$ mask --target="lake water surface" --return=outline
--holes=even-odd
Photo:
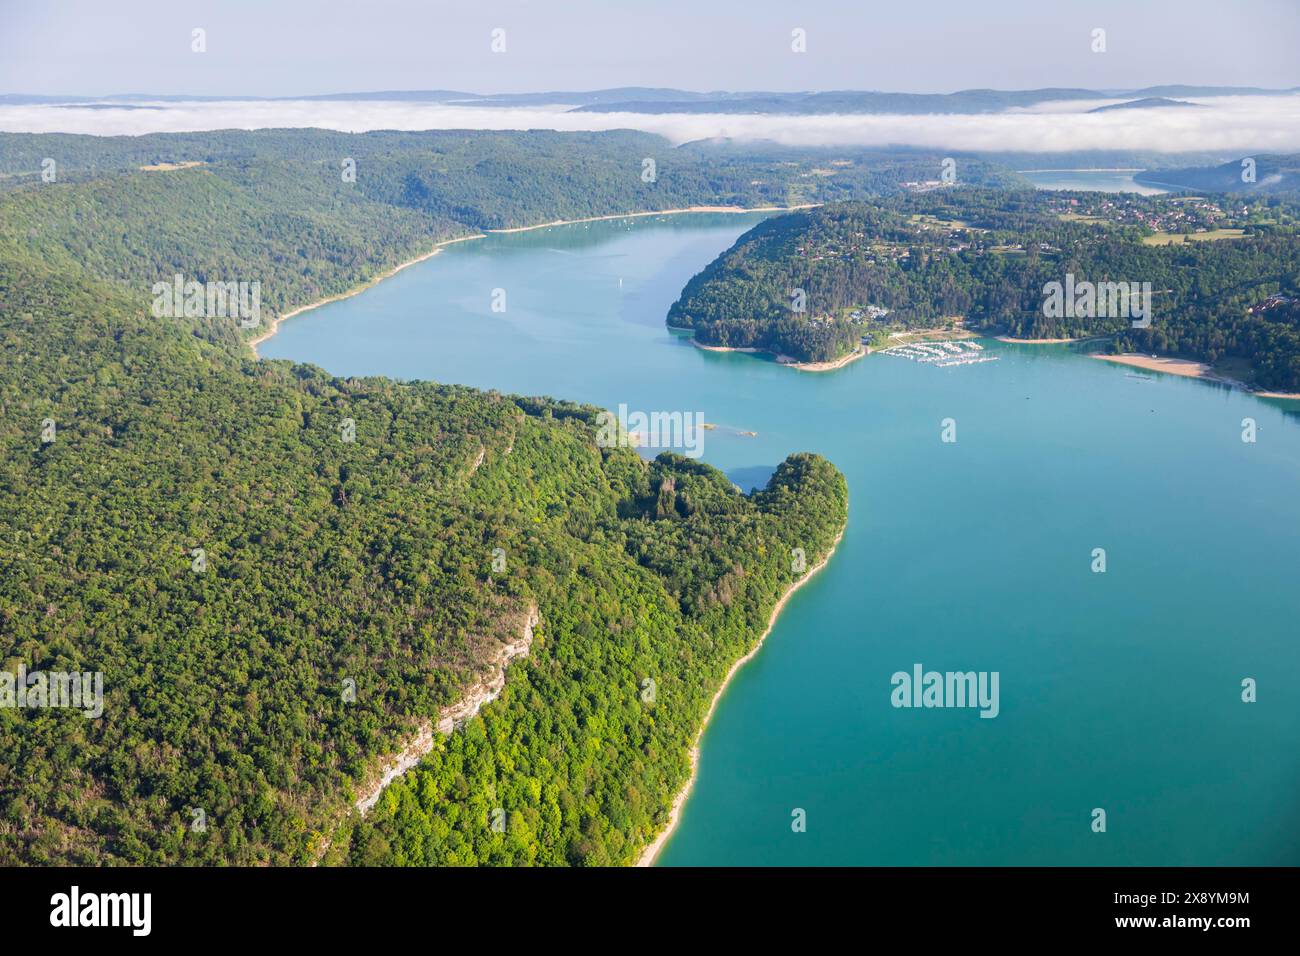
[[[801,373],[749,355],[706,353],[663,327],[664,315],[685,282],[761,216],[708,214],[566,226],[460,243],[357,296],[296,317],[260,348],[264,356],[312,362],[338,374],[430,379],[644,410],[700,411],[720,428],[706,433],[703,456],[748,489],[790,452],[809,450],[828,456],[847,476],[851,499],[848,531],[830,565],[792,598],[760,653],[736,674],[704,735],[699,778],[661,864],[1300,864],[1300,640],[1300,588],[1295,587],[1300,508],[1300,420],[1290,406],[1190,380],[1149,375],[1089,358],[1069,346],[984,345],[1000,361],[941,369],[877,354],[829,374]],[[929,671],[998,671],[1000,714],[985,720],[973,709],[895,709],[890,676],[918,663]],[[1258,702],[1241,702],[1244,678],[1258,680]],[[1245,417],[1258,422],[1258,442],[1240,440]],[[940,441],[944,418],[956,420],[956,443]],[[1106,549],[1107,573],[1091,572],[1095,548]],[[1091,831],[1094,807],[1107,813],[1106,833]],[[806,811],[807,832],[792,832],[794,810]],[[505,290],[506,312],[491,311],[494,289]]]
[[[1128,192],[1144,195],[1154,195],[1166,193],[1170,190],[1137,182],[1134,178],[1135,170],[1078,169],[1074,170],[1021,170],[1021,174],[1038,189],[1053,190]]]

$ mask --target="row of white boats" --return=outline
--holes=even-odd
[[[937,341],[917,342],[895,346],[882,350],[880,354],[896,356],[940,367],[975,364],[999,360],[998,356],[983,354],[983,346],[972,340],[958,340],[954,341]]]

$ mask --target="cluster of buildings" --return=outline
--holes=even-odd
[[[1135,195],[1117,197],[1113,194],[1104,194],[1106,198],[1087,199],[1071,198],[1063,201],[1060,211],[1101,218],[1111,222],[1145,227],[1157,232],[1174,233],[1207,231],[1217,227],[1227,214],[1216,202],[1201,198],[1193,198],[1156,201]]]
[[[1292,297],[1278,293],[1268,296],[1263,302],[1250,308],[1249,313],[1254,314],[1263,313],[1282,306],[1288,305],[1296,300]]]

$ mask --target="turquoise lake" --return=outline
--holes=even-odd
[[[571,225],[459,243],[359,295],[294,318],[260,348],[265,357],[311,362],[340,375],[382,374],[565,397],[611,408],[699,411],[719,428],[704,434],[704,457],[748,490],[792,451],[823,453],[847,475],[851,495],[849,528],[831,564],[793,596],[759,654],[736,674],[704,734],[698,780],[659,864],[983,864],[1300,864],[1300,592],[1295,579],[1300,510],[1300,405],[1104,363],[1068,346],[983,345],[998,362],[943,368],[878,354],[825,374],[801,373],[751,355],[706,353],[663,326],[664,315],[686,281],[762,216],[703,214]],[[928,670],[999,672],[1000,714],[985,720],[973,709],[901,709],[891,706],[891,675],[920,663]],[[1258,681],[1258,702],[1241,701],[1244,678]],[[1258,441],[1242,442],[1242,418],[1257,421]],[[1092,573],[1094,548],[1106,549],[1107,572]],[[794,809],[807,811],[807,832],[792,832]],[[1094,807],[1107,813],[1106,833],[1092,832]],[[956,442],[940,441],[945,418],[956,420]],[[506,312],[491,311],[494,289],[505,290]]]
[[[1133,170],[1080,169],[1076,170],[1021,170],[1021,174],[1038,189],[1060,190],[1130,192],[1145,195],[1154,195],[1164,193],[1170,190],[1136,182]]]

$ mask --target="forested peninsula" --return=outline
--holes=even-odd
[[[426,382],[337,377],[312,366],[255,359],[247,345],[279,315],[362,284],[446,240],[486,229],[706,203],[754,206],[823,198],[784,162],[674,152],[664,141],[641,134],[462,133],[381,134],[269,131],[116,138],[0,134],[0,642],[8,672],[102,672],[103,715],[91,720],[77,710],[0,707],[0,864],[629,863],[662,826],[689,771],[688,751],[723,675],[760,637],[777,602],[802,574],[829,553],[848,516],[845,479],[829,462],[809,453],[789,456],[764,488],[744,496],[714,467],[666,453],[654,461],[598,444],[595,407]],[[424,762],[384,790],[364,821],[353,808],[391,758],[485,678],[537,609],[527,654],[511,662],[502,695],[453,734],[438,734]],[[260,282],[261,317],[157,312],[157,287],[179,274],[187,282]],[[865,168],[826,191],[870,194],[875,174]],[[640,176],[647,155],[663,156],[654,183]],[[42,179],[42,158],[57,157],[58,176]]]
[[[669,326],[691,330],[701,345],[765,350],[805,362],[833,362],[865,342],[880,346],[894,332],[948,325],[1030,339],[1108,338],[1114,351],[1158,352],[1212,363],[1237,361],[1253,386],[1294,392],[1300,389],[1300,327],[1296,318],[1296,276],[1300,274],[1300,205],[1290,196],[1147,196],[950,187],[896,194],[867,201],[837,202],[764,220],[688,282],[666,319]],[[1064,287],[1120,283],[1119,309],[1051,308],[1047,288],[1052,282]],[[1139,315],[1137,293],[1146,283],[1150,291],[1150,316]]]

